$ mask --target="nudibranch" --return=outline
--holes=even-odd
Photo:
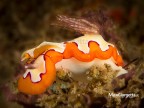
[[[28,94],[40,94],[44,92],[48,87],[52,85],[55,80],[56,76],[56,70],[61,69],[65,69],[71,72],[74,77],[74,79],[78,80],[82,78],[75,77],[85,74],[88,69],[94,65],[101,66],[105,64],[109,64],[114,70],[118,70],[118,72],[117,76],[127,73],[127,71],[121,67],[124,65],[122,58],[118,52],[117,48],[112,44],[105,41],[101,35],[96,31],[98,31],[95,27],[95,26],[91,24],[93,28],[88,27],[88,29],[80,27],[85,30],[84,35],[73,40],[65,42],[58,43],[50,42],[44,42],[42,43],[38,46],[32,49],[25,51],[22,56],[22,61],[23,61],[27,60],[25,66],[26,70],[24,74],[19,78],[18,83],[18,87],[19,91]],[[74,22],[72,21],[78,22],[71,18],[68,19],[72,22]],[[82,20],[82,22],[87,24],[88,26],[88,21],[86,21]],[[80,28],[79,24],[74,23],[76,24],[75,29],[76,27]],[[65,21],[69,18],[66,17],[62,17],[66,20]]]

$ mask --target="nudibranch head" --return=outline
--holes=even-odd
[[[56,74],[55,72],[55,68],[53,62],[48,58],[50,57],[44,57],[44,55],[40,55],[32,64],[28,64],[26,67],[25,65],[26,71],[23,76],[20,77],[18,81],[18,87],[19,91],[23,92],[27,94],[38,94],[43,93],[46,89],[46,88],[52,84],[55,79]],[[30,68],[31,67],[33,68]]]
[[[29,59],[30,58],[31,58],[29,54],[27,53],[23,53],[21,57],[21,60],[22,62]]]

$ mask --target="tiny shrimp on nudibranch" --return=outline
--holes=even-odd
[[[40,94],[46,91],[47,88],[52,85],[56,78],[56,70],[61,69],[65,69],[71,72],[74,79],[78,80],[82,78],[80,78],[76,77],[85,74],[88,69],[94,65],[98,66],[102,66],[105,64],[109,64],[112,68],[114,70],[118,70],[118,72],[117,77],[128,72],[124,69],[121,67],[124,65],[123,60],[119,53],[118,52],[117,48],[112,44],[105,41],[98,31],[98,27],[94,24],[93,24],[88,21],[83,19],[79,19],[71,18],[65,16],[61,16],[57,18],[60,21],[66,26],[82,33],[84,35],[82,36],[70,41],[58,43],[50,42],[44,42],[42,43],[38,46],[32,49],[25,51],[22,55],[22,61],[26,61],[25,68],[26,70],[24,74],[19,78],[18,83],[18,87],[19,91],[28,94]]]

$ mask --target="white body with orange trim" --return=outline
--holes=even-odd
[[[61,56],[65,51],[66,53],[66,44],[64,43],[58,43],[46,42],[41,43],[39,46],[25,52],[24,53],[22,59],[23,60],[31,58],[35,58],[36,59],[33,64],[29,64],[31,65],[35,68],[33,69],[29,69],[28,66],[24,75],[23,74],[23,79],[20,81],[22,82],[30,75],[31,82],[34,83],[39,83],[42,79],[41,74],[47,74],[46,64],[47,66],[49,65],[45,63],[45,61],[44,57],[49,57],[52,61],[51,57],[54,55],[45,55],[48,51],[53,50],[56,52],[61,54]],[[61,69],[65,69],[71,72],[73,77],[77,80],[81,79],[80,76],[82,77],[83,75],[85,76],[86,71],[89,69],[94,65],[101,67],[105,64],[110,64],[113,70],[117,70],[119,71],[117,75],[118,76],[127,73],[127,71],[122,68],[123,67],[117,65],[115,60],[112,55],[110,58],[103,60],[99,58],[95,58],[92,60],[87,62],[79,60],[74,57],[73,57],[66,59],[62,59],[59,61],[55,63],[55,66],[56,70]],[[66,43],[76,43],[77,45],[78,50],[84,53],[84,54],[88,54],[90,52],[89,43],[90,41],[95,42],[98,44],[101,51],[104,52],[108,50],[109,50],[110,46],[113,47],[114,47],[114,45],[107,42],[103,39],[101,35],[85,35],[68,42]],[[44,46],[46,46],[49,48],[43,50],[43,51],[40,49]],[[43,52],[40,55],[36,53],[40,51]],[[118,51],[116,51],[114,55],[119,55]],[[24,88],[20,87],[20,89],[22,92],[26,92],[22,90]],[[30,56],[25,56],[25,54],[29,55]],[[38,92],[37,92],[33,94],[40,93]],[[74,52],[76,51],[74,50],[73,50]],[[36,54],[38,55],[36,56],[35,56]],[[65,55],[65,54],[63,55],[64,57]],[[29,92],[27,92],[27,93],[31,93]],[[50,47],[47,46],[52,46]],[[18,85],[21,86],[20,84]]]

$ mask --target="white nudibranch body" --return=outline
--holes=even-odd
[[[73,74],[74,77],[76,77],[76,75],[81,76],[82,74],[86,74],[84,73],[93,66],[95,65],[101,67],[105,64],[109,64],[112,68],[113,70],[117,70],[118,72],[117,76],[119,76],[128,72],[121,67],[116,65],[116,60],[111,56],[110,58],[105,60],[101,60],[100,58],[94,58],[93,60],[86,62],[78,60],[74,57],[67,59],[63,59],[55,64],[55,66],[57,70],[61,69],[65,69],[69,71]],[[96,42],[99,46],[99,47],[103,52],[109,49],[109,45],[110,46],[114,47],[114,45],[105,41],[102,37],[101,35],[85,35],[70,41],[67,42],[69,43],[73,43],[73,42],[77,44],[77,49],[87,54],[90,52],[89,43],[90,42]],[[40,75],[46,72],[45,61],[43,56],[45,55],[40,55],[35,61],[33,65],[36,68],[34,69],[27,69],[23,76],[25,79],[27,75],[30,74],[32,82],[39,82],[41,79]],[[46,50],[46,51],[53,50],[60,53],[64,53],[66,45],[65,43],[56,43],[48,42],[44,42],[37,47],[27,51],[25,52],[27,53],[32,57],[34,57],[34,50],[41,48],[43,46],[53,46]],[[116,51],[117,55],[119,55],[118,51]],[[45,52],[42,53],[45,54]],[[77,79],[79,79],[78,77]]]
[[[62,16],[58,18],[65,24],[71,24],[67,26],[71,28],[72,28],[84,34],[84,35],[78,38],[74,39],[70,41],[58,43],[52,42],[44,42],[42,43],[38,46],[29,50],[25,51],[22,55],[22,61],[26,61],[26,70],[23,76],[19,78],[18,87],[20,91],[29,94],[38,94],[43,93],[46,89],[48,87],[55,81],[56,75],[56,70],[62,69],[67,70],[72,73],[72,77],[77,80],[87,80],[85,76],[86,76],[86,71],[95,65],[99,67],[103,67],[105,63],[106,64],[110,65],[113,70],[117,70],[118,71],[117,76],[127,73],[127,71],[121,67],[124,65],[123,60],[119,53],[117,49],[113,44],[106,42],[103,38],[98,32],[98,27],[95,25],[85,20],[79,19],[77,20],[73,18],[70,18]]]

